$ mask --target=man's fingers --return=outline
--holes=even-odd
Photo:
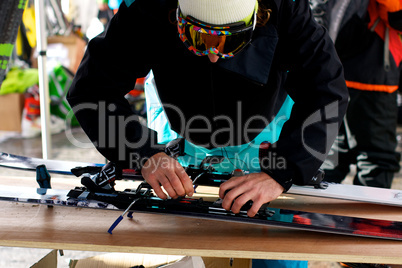
[[[149,180],[148,182],[153,189],[155,193],[159,198],[163,199],[167,199],[167,196],[162,189],[158,181],[154,180]]]
[[[253,196],[251,192],[247,192],[235,197],[233,200],[231,196],[226,195],[229,197],[226,201],[226,196],[222,204],[222,207],[227,210],[229,210],[236,214],[240,213],[241,210],[244,205],[246,205],[249,201],[253,201],[252,206],[248,209],[247,214],[250,217],[254,217],[258,212],[264,202],[259,198],[255,200],[252,199],[252,195]]]
[[[177,198],[178,196],[178,195],[171,183],[169,178],[167,177],[163,174],[161,174],[159,180],[163,187],[165,189],[169,196],[173,198]]]
[[[186,193],[181,180],[180,179],[177,175],[175,171],[171,171],[166,174],[167,178],[169,182],[173,188],[175,192],[178,196],[184,196]]]
[[[225,182],[220,185],[219,192],[219,197],[222,199],[224,199],[226,192],[233,188],[234,188],[238,185],[242,183],[244,179],[244,177],[232,177],[232,178]]]
[[[240,212],[241,208],[249,201],[251,200],[251,194],[247,193],[244,193],[236,198],[232,204],[231,208],[230,209],[232,212],[236,214]]]
[[[178,176],[184,188],[186,194],[190,196],[192,196],[194,192],[193,184],[191,179],[190,179],[188,175],[182,167],[180,166],[176,172],[177,172],[177,176]]]
[[[164,189],[172,198],[176,198],[179,196],[184,196],[187,194],[192,197],[194,191],[191,179],[189,177],[182,166],[174,159],[168,156],[164,153],[157,153],[149,159],[144,165],[142,169],[142,175],[144,176],[145,180],[149,182],[152,188],[154,188],[156,194],[161,198],[166,196],[161,188],[159,184],[163,184],[162,185]]]
[[[261,206],[265,203],[259,200],[255,201],[254,200],[253,204],[249,210],[248,209],[247,215],[250,217],[254,217],[258,212],[261,207]]]
[[[237,198],[243,193],[243,190],[239,187],[238,187],[228,190],[225,191],[222,204],[222,207],[227,210],[231,210],[232,206],[236,199]]]

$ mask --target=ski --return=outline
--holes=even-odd
[[[41,165],[45,165],[49,173],[53,173],[65,175],[72,175],[74,174],[70,171],[74,168],[81,167],[86,167],[93,170],[93,172],[98,172],[104,164],[98,164],[83,162],[68,161],[56,160],[50,160],[39,158],[28,157],[11,154],[0,152],[0,166],[16,169],[30,171],[35,171],[37,167]]]
[[[306,186],[293,185],[287,193],[291,194],[309,196],[338,199],[353,201],[365,202],[383,205],[387,205],[396,206],[402,207],[402,190],[392,189],[387,189],[383,188],[341,184],[329,183],[325,189]]]
[[[145,213],[151,213],[163,215],[172,215],[211,220],[236,222],[254,225],[259,225],[290,229],[355,236],[396,240],[402,240],[402,222],[343,216],[282,209],[271,207],[267,204],[261,208],[255,217],[248,217],[246,208],[237,214],[224,210],[221,206],[221,200],[207,201],[200,198],[186,198],[162,200],[154,196],[150,189],[139,187],[134,190],[127,190],[118,192],[106,193],[89,192],[83,187],[70,190],[62,190],[24,187],[2,186],[0,190],[0,200],[5,201],[31,203],[37,204],[100,209],[109,210],[119,210],[124,212],[111,226],[108,231],[110,234],[128,211],[128,217],[132,217],[134,212]],[[163,221],[169,220],[164,216]]]
[[[402,207],[402,190],[390,189],[352,185],[340,184],[318,184],[315,186],[301,186],[293,185],[286,194],[291,194],[338,199],[361,202],[366,202],[384,205],[398,206]],[[45,165],[49,173],[80,176],[86,174],[97,174],[105,164],[55,160],[48,160],[15,155],[6,153],[0,153],[0,166],[11,168],[31,171],[35,171],[39,165]],[[185,170],[193,180],[194,184],[198,185],[218,187],[222,183],[234,176],[230,173],[219,173],[193,166],[188,166]],[[142,176],[133,170],[123,170],[123,179],[143,181]],[[317,187],[317,185],[325,185],[325,187]]]

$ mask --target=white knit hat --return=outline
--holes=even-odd
[[[181,11],[184,16],[188,16],[189,15],[201,21],[213,24],[219,25],[237,22],[244,20],[247,17],[253,12],[256,4],[256,0],[179,0],[179,4]]]

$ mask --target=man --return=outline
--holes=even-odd
[[[221,185],[219,194],[223,199],[223,207],[236,213],[249,199],[254,202],[247,215],[253,218],[262,204],[275,199],[294,184],[307,184],[316,173],[333,142],[347,105],[347,94],[342,67],[327,32],[312,18],[307,0],[202,0],[179,0],[179,7],[175,0],[125,0],[105,32],[91,41],[68,94],[68,99],[82,127],[100,152],[119,167],[138,169],[160,198],[193,195],[192,181],[184,171],[183,165],[198,164],[212,155],[225,158],[217,169],[244,169],[247,175],[234,178]],[[146,76],[152,70],[151,77],[146,84],[149,129],[133,117],[130,107],[123,96],[134,88],[136,78]],[[164,145],[177,138],[185,138],[184,156],[177,160],[166,154]]]
[[[262,204],[275,199],[294,184],[306,184],[311,180],[324,160],[335,137],[347,105],[347,91],[343,77],[343,70],[332,43],[326,32],[312,17],[307,0],[179,0],[179,7],[176,0],[125,0],[105,32],[91,41],[68,94],[68,99],[82,127],[100,152],[118,167],[138,169],[160,198],[193,195],[192,182],[182,167],[189,165],[205,165],[219,172],[241,169],[247,174],[230,179],[221,185],[219,192],[223,208],[237,213],[247,201],[254,201],[247,215],[253,218]],[[136,79],[149,74],[145,84],[148,127],[143,126],[133,115],[130,107],[124,97],[134,87]],[[307,267],[307,262],[274,263],[263,260],[253,260],[253,267]],[[164,145],[184,137],[180,145],[182,152],[176,160],[166,154]],[[98,185],[105,179],[100,176],[93,178],[93,184]],[[106,190],[113,190],[113,185],[105,185]],[[211,155],[219,161],[210,161]]]

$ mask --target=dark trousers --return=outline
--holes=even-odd
[[[372,91],[366,91],[349,89],[350,99],[346,117],[335,142],[332,147],[328,157],[322,167],[326,173],[325,178],[326,181],[340,183],[346,176],[349,173],[351,164],[356,164],[356,175],[352,184],[386,188],[391,188],[394,173],[399,171],[400,154],[396,152],[397,141],[396,137],[397,119],[398,110],[397,105],[397,92],[391,93]]]

